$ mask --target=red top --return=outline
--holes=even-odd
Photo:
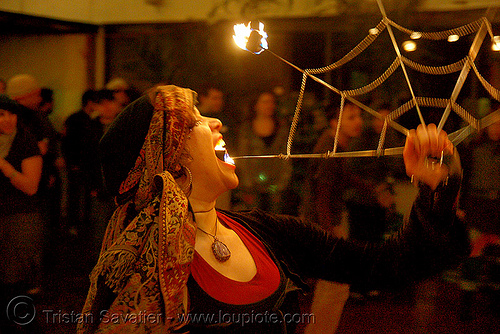
[[[208,295],[217,300],[228,304],[241,305],[250,304],[260,301],[269,296],[279,287],[280,279],[280,273],[275,263],[271,258],[262,242],[237,222],[217,211],[218,219],[226,226],[233,230],[241,239],[251,254],[255,262],[257,269],[257,273],[250,281],[246,282],[235,281],[221,274],[212,267],[195,251],[194,257],[191,266],[191,274],[198,284]]]

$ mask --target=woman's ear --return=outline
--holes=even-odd
[[[171,172],[172,175],[176,180],[183,176],[184,176],[183,168],[182,167],[180,163],[179,163],[175,165],[175,166]]]

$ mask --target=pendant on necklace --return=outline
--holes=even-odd
[[[230,257],[231,253],[228,247],[222,242],[215,237],[214,236],[214,241],[212,244],[212,251],[215,257],[219,262],[223,262],[227,261]]]

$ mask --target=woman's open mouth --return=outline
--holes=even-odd
[[[225,143],[223,139],[221,138],[215,147],[215,151],[217,158],[225,162],[226,163],[233,165],[235,165],[234,161],[229,155],[225,146]]]

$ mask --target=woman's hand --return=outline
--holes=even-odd
[[[37,193],[42,171],[43,160],[41,156],[37,155],[23,159],[21,163],[21,171],[19,172],[7,161],[0,157],[0,170],[10,181],[14,187],[31,196]]]
[[[435,190],[439,183],[445,180],[448,176],[450,169],[443,161],[448,157],[454,155],[454,148],[445,131],[438,131],[434,123],[427,126],[419,125],[416,130],[411,130],[406,139],[403,155],[407,174],[415,181],[422,182],[426,184]]]
[[[7,177],[9,177],[10,174],[16,170],[12,167],[12,169],[10,165],[4,158],[0,157],[0,172],[1,172]]]

